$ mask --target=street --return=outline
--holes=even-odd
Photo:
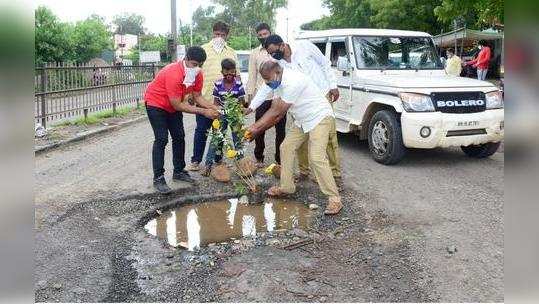
[[[344,178],[343,201],[345,207],[339,216],[323,217],[325,200],[311,181],[299,184],[296,200],[320,205],[319,213],[311,231],[288,231],[276,236],[262,236],[260,240],[243,240],[193,252],[172,248],[148,234],[140,227],[151,209],[190,197],[195,202],[232,192],[234,186],[219,184],[194,172],[199,186],[169,183],[178,191],[167,198],[153,194],[151,186],[151,147],[153,136],[149,123],[145,120],[126,128],[38,155],[35,159],[35,271],[34,285],[36,302],[106,301],[191,302],[217,301],[224,302],[249,301],[354,302],[374,301],[379,302],[504,302],[504,226],[504,154],[499,152],[487,159],[473,159],[465,156],[460,149],[410,150],[401,163],[394,166],[383,166],[371,159],[366,142],[359,142],[354,135],[339,134],[339,140]],[[186,139],[186,162],[190,159],[195,122],[193,115],[184,115]],[[281,249],[296,237],[313,239],[314,243],[295,250]],[[266,135],[267,165],[273,161],[273,130]],[[169,143],[165,161],[168,180],[172,172]]]

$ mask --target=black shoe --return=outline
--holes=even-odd
[[[164,177],[165,176],[161,176],[161,177],[154,179],[154,180],[153,184],[155,189],[159,192],[163,194],[167,194],[171,193],[172,189],[168,186]]]
[[[176,181],[181,181],[191,183],[195,183],[195,180],[191,177],[187,171],[181,171],[181,172],[173,174],[173,180]]]

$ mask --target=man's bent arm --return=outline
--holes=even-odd
[[[208,101],[204,98],[202,96],[200,92],[193,92],[192,95],[195,102],[197,104],[202,107],[207,109],[211,109],[218,110],[218,107],[212,102]]]
[[[216,118],[219,116],[219,112],[215,111],[210,111],[207,109],[198,107],[191,105],[187,102],[182,102],[182,100],[178,98],[176,99],[169,100],[174,109],[181,112],[195,114],[199,114],[205,116],[209,118]]]
[[[277,97],[277,98],[273,99],[272,104],[270,108],[265,114],[252,125],[249,127],[249,131],[255,136],[277,124],[286,114],[291,105],[292,104],[285,103],[281,98]]]
[[[262,86],[262,87],[258,89],[256,94],[255,96],[250,102],[249,108],[253,110],[253,111],[257,109],[259,106],[263,104],[267,97],[272,91],[272,90],[269,86],[265,85]]]

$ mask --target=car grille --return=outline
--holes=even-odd
[[[485,94],[482,92],[432,92],[431,96],[435,109],[443,113],[473,113],[482,112],[486,110],[486,103]]]
[[[486,130],[484,128],[482,129],[478,129],[458,130],[451,130],[447,132],[446,137],[466,136],[474,135],[478,135],[487,134]]]

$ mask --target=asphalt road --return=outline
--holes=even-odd
[[[458,149],[414,150],[409,152],[402,162],[394,166],[383,166],[371,160],[366,142],[358,142],[354,136],[341,135],[339,139],[345,186],[344,202],[347,206],[341,215],[366,223],[366,228],[343,235],[342,241],[334,240],[334,248],[321,249],[317,258],[302,251],[287,255],[279,251],[266,252],[272,247],[248,250],[217,265],[225,270],[239,261],[252,261],[252,265],[286,265],[296,258],[303,266],[317,268],[327,277],[334,276],[334,283],[316,287],[312,281],[304,286],[321,289],[334,285],[332,295],[302,297],[300,292],[288,291],[281,296],[262,283],[255,288],[261,292],[226,297],[215,291],[213,287],[240,289],[253,280],[262,280],[254,276],[260,271],[241,275],[234,281],[221,282],[220,270],[203,273],[194,271],[190,278],[166,277],[185,290],[200,289],[196,282],[197,275],[203,290],[208,283],[206,294],[180,294],[162,292],[160,297],[149,281],[135,280],[148,265],[150,258],[140,258],[140,253],[157,252],[163,250],[160,246],[140,245],[147,243],[129,225],[160,200],[158,196],[151,198],[150,152],[152,137],[150,125],[144,121],[115,132],[36,156],[35,163],[35,250],[36,256],[35,283],[36,301],[99,301],[110,300],[177,301],[200,301],[204,300],[233,301],[244,299],[263,301],[384,301],[502,302],[504,288],[503,265],[504,232],[503,215],[504,153],[497,153],[489,159],[480,160],[468,158]],[[332,256],[330,249],[345,252],[349,247],[358,246],[367,237],[387,259],[355,269],[337,262],[330,265],[315,259]],[[186,161],[189,157],[195,118],[188,114],[184,120],[187,143]],[[224,187],[206,180],[198,191],[212,193]],[[339,274],[343,276],[360,275],[350,282],[350,290],[341,288]],[[325,228],[341,222],[319,216]],[[257,252],[274,256],[273,260],[256,260]],[[139,263],[117,262],[119,256],[128,256]],[[295,276],[291,271],[282,273],[284,281]],[[399,268],[398,273],[387,270],[384,266]],[[362,259],[371,261],[371,251]],[[271,132],[267,140],[268,144],[274,141]],[[171,166],[167,151],[166,167]],[[370,275],[357,274],[361,270]],[[276,270],[268,269],[270,276]],[[180,184],[176,188],[188,188]]]

